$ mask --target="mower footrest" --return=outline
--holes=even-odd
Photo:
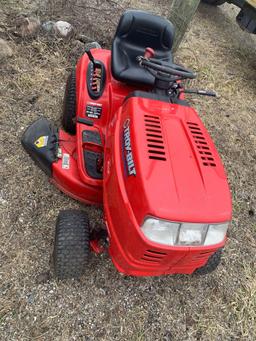
[[[101,164],[102,164],[103,157],[102,153],[94,152],[95,151],[84,150],[84,162],[86,170],[89,176],[95,179],[102,179],[103,177],[102,171],[101,167],[102,168]]]

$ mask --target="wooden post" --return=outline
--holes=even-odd
[[[174,25],[176,29],[175,38],[173,48],[174,53],[176,51],[186,32],[188,28],[190,23],[193,18],[196,11],[200,2],[200,0],[173,0],[172,3],[170,12],[169,19]]]

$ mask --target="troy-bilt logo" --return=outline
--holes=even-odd
[[[128,173],[129,176],[134,175],[132,176],[136,176],[136,171],[134,163],[133,155],[131,147],[130,125],[130,119],[126,119],[123,125],[123,136],[124,150],[124,154],[126,162]]]

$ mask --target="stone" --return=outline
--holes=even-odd
[[[85,50],[96,49],[101,49],[101,45],[97,42],[93,41],[95,42],[92,42],[85,44]]]
[[[17,34],[22,37],[24,38],[28,37],[32,37],[36,36],[39,31],[40,27],[41,24],[39,19],[34,17],[25,17],[22,15],[18,17],[16,21],[16,26]]]
[[[82,42],[83,43],[89,43],[87,42],[92,41],[92,37],[91,39],[89,36],[82,34],[78,34],[77,39],[78,40]]]
[[[43,31],[47,33],[52,33],[54,29],[55,22],[51,21],[47,21],[43,23],[42,26]]]
[[[64,21],[57,21],[53,26],[54,33],[59,37],[68,38],[73,34],[74,30],[73,26],[69,23]]]

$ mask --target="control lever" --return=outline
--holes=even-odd
[[[96,62],[95,64],[95,60],[90,50],[91,49],[85,49],[85,53],[89,56],[88,57],[95,67]]]
[[[194,89],[186,89],[182,91],[185,93],[194,94],[201,95],[205,96],[218,97],[217,93],[213,91],[202,90]]]

